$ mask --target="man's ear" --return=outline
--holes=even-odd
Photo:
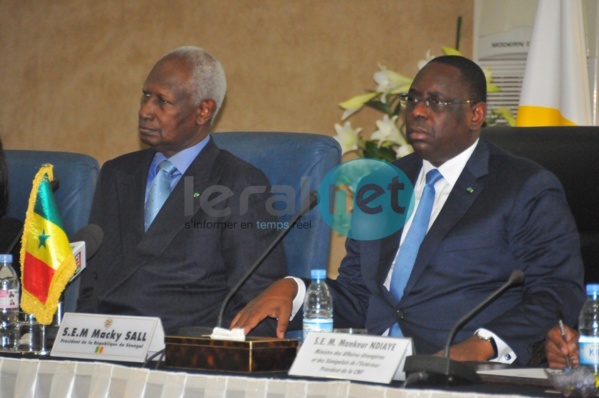
[[[475,105],[471,108],[472,112],[471,121],[471,128],[474,130],[479,130],[483,125],[486,119],[487,111],[487,103],[481,102]]]
[[[196,113],[196,123],[199,125],[203,125],[209,123],[216,111],[217,106],[214,100],[210,99],[206,99],[201,102],[198,106]]]

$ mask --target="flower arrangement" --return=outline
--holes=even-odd
[[[354,153],[361,157],[378,159],[391,162],[400,157],[407,155],[413,151],[406,139],[404,125],[400,118],[403,106],[400,96],[408,91],[413,79],[407,77],[388,69],[384,66],[379,64],[379,70],[375,72],[373,78],[377,85],[375,89],[351,98],[338,105],[344,110],[341,120],[344,124],[335,124],[336,135],[335,139],[340,143],[343,154]],[[364,108],[368,107],[383,113],[383,117],[376,121],[376,130],[371,134],[370,139],[365,139],[361,134],[362,128],[354,128],[347,119]],[[490,111],[486,121],[487,125],[495,124],[499,119],[504,119],[509,125],[514,125],[515,121],[509,109],[501,108]],[[498,87],[492,84],[492,72],[490,68],[483,68],[487,81],[487,92],[500,92],[502,90]],[[447,47],[441,47],[444,55],[462,55],[458,50]],[[418,62],[419,70],[434,57],[429,50],[425,59]]]

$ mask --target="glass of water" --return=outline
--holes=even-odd
[[[38,354],[47,354],[46,346],[45,325],[39,324],[33,315],[22,312],[20,312],[15,334],[15,350],[22,352],[28,352]]]

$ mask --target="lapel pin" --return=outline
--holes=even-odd
[[[200,196],[200,193],[197,192],[193,194],[193,197],[196,198]]]
[[[475,190],[471,187],[469,187],[466,189],[468,193],[473,193],[474,191]]]

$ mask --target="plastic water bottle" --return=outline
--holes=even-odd
[[[304,304],[303,333],[304,341],[311,331],[321,331],[332,332],[333,328],[333,306],[332,297],[325,281],[326,277],[326,270],[322,269],[311,270],[311,277],[312,281],[306,292]]]
[[[595,374],[599,374],[599,284],[588,284],[586,287],[587,298],[581,310],[579,318],[579,356],[580,364],[584,366],[588,366]]]
[[[11,254],[0,254],[0,349],[14,349],[14,332],[17,322],[19,307],[20,281],[12,265],[13,258]]]

